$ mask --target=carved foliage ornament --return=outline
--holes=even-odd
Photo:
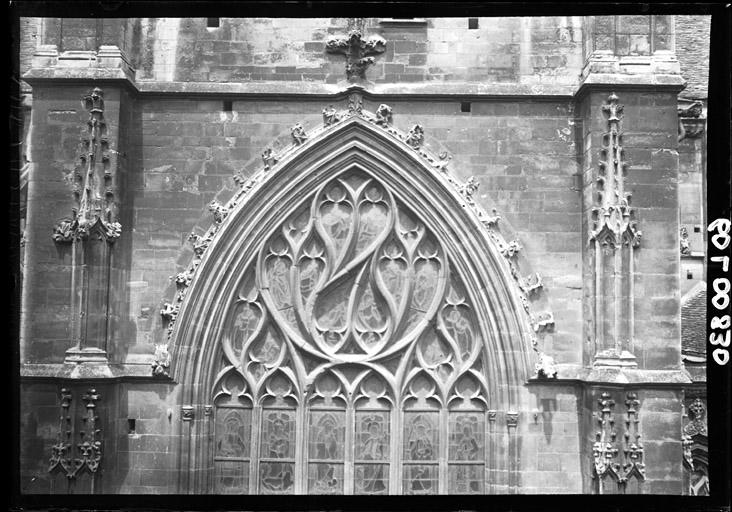
[[[155,377],[169,377],[169,370],[171,359],[168,349],[167,344],[163,344],[159,345],[156,345],[154,356],[154,360],[152,364],[152,375]]]
[[[405,141],[409,145],[415,149],[419,149],[422,145],[424,141],[424,130],[421,125],[415,124],[409,132]]]

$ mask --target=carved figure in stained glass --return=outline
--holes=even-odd
[[[444,315],[444,318],[447,329],[458,344],[464,356],[468,354],[472,347],[472,330],[470,320],[457,308],[450,308],[450,311]]]
[[[301,293],[304,298],[309,297],[313,290],[315,290],[319,277],[319,265],[313,260],[309,260],[300,266],[300,279]]]
[[[276,458],[280,459],[289,457],[291,454],[290,439],[290,427],[288,419],[286,415],[280,415],[273,413],[268,416],[268,423],[267,450],[261,456],[268,458]],[[261,462],[261,484],[265,491],[272,492],[287,492],[292,486],[294,481],[292,473],[293,467],[292,463],[269,462]]]
[[[220,456],[227,457],[233,457],[242,456],[246,451],[246,443],[249,441],[244,439],[244,426],[236,412],[232,412],[224,419],[224,431],[218,441],[217,451]]]
[[[479,446],[475,438],[472,427],[469,425],[464,425],[461,437],[458,444],[457,455],[457,460],[476,460],[479,450]]]
[[[337,460],[339,446],[337,432],[338,426],[336,418],[329,414],[325,414],[318,423],[318,428],[315,440],[315,458],[319,460]],[[335,466],[331,464],[322,463],[316,465],[317,479],[315,483],[315,489],[319,492],[332,492],[338,489],[339,485]]]
[[[258,359],[267,363],[272,363],[276,358],[279,353],[281,347],[279,343],[273,336],[271,333],[268,333],[267,337],[255,355]]]
[[[275,417],[272,422],[272,429],[269,434],[269,452],[265,457],[274,458],[284,458],[288,456],[289,451],[289,428],[285,421],[281,418]]]
[[[318,433],[316,437],[316,451],[318,459],[335,459],[337,456],[337,452],[338,446],[336,432],[336,421],[332,416],[328,415],[323,417],[320,423]]]
[[[368,436],[360,448],[359,457],[364,460],[386,460],[388,453],[388,446],[386,443],[386,438],[380,418],[375,419],[371,418],[364,421],[368,424],[366,431]],[[361,485],[364,493],[381,493],[386,491],[384,470],[384,466],[380,465],[367,465],[363,467],[363,473]]]
[[[419,416],[415,421],[414,427],[410,434],[409,447],[410,460],[432,460],[434,455],[431,437],[431,426]]]
[[[293,485],[292,470],[292,465],[285,463],[262,463],[262,467],[261,471],[262,475],[261,482],[264,489],[270,492],[284,492],[290,489]]]
[[[371,419],[367,420],[367,428],[368,436],[361,447],[360,458],[367,460],[384,460],[386,456],[387,447],[385,443],[385,434],[384,434],[381,422],[381,418],[374,420]]]
[[[429,492],[432,488],[432,484],[430,472],[430,468],[427,466],[411,466],[411,490],[415,493],[424,493]]]
[[[235,321],[235,327],[243,333],[243,340],[245,340],[253,333],[256,328],[259,318],[255,312],[253,306],[242,308]]]
[[[290,299],[289,278],[289,269],[282,258],[277,258],[274,263],[269,274],[270,286],[270,292],[275,301],[278,306],[289,304]]]

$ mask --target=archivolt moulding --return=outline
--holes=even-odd
[[[263,169],[251,178],[234,177],[241,188],[226,204],[211,203],[214,222],[205,234],[191,236],[195,254],[189,268],[175,276],[177,291],[176,300],[161,311],[168,324],[168,341],[171,345],[173,379],[186,385],[185,399],[187,403],[204,404],[214,379],[215,341],[224,328],[226,311],[242,274],[271,233],[297,206],[292,198],[306,198],[340,173],[356,169],[372,176],[391,190],[415,211],[445,243],[446,249],[462,275],[472,276],[465,284],[469,295],[480,310],[480,320],[489,332],[487,341],[489,358],[485,370],[487,382],[495,396],[491,407],[509,409],[517,404],[516,389],[530,377],[529,346],[538,352],[536,337],[553,325],[552,313],[532,314],[529,298],[542,286],[540,276],[524,278],[518,270],[515,259],[521,247],[517,240],[507,242],[498,230],[499,214],[488,215],[473,199],[479,183],[472,178],[465,184],[460,183],[446,170],[450,158],[445,152],[434,158],[421,144],[423,128],[416,125],[407,135],[391,125],[391,108],[382,104],[375,115],[364,110],[360,94],[351,94],[347,110],[337,111],[330,106],[324,110],[324,124],[301,137],[278,155],[265,150]],[[305,134],[304,127],[296,125],[298,135]],[[420,144],[415,144],[415,133],[419,134]]]

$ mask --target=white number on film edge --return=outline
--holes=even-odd
[[[715,316],[711,319],[710,328],[724,330],[720,333],[711,333],[709,339],[710,345],[723,347],[714,349],[712,354],[715,362],[721,366],[726,365],[730,358],[729,351],[725,349],[729,346],[731,334],[729,329],[730,325],[730,315],[719,317]],[[728,219],[718,218],[708,225],[708,232],[717,231],[711,238],[712,244],[720,251],[724,250],[730,245],[730,237],[729,232],[732,223]],[[730,303],[729,293],[731,286],[728,278],[716,278],[711,285],[715,293],[712,303],[715,308],[722,311],[726,310]],[[729,256],[713,256],[711,262],[721,262],[723,272],[729,272]]]

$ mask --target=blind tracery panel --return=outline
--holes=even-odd
[[[484,393],[485,381],[482,375],[484,334],[465,286],[439,238],[389,188],[363,170],[353,170],[329,180],[272,231],[243,275],[222,332],[220,376],[236,373],[246,382],[247,392],[261,412],[247,417],[257,454],[245,469],[253,474],[251,493],[343,493],[384,494],[394,492],[425,494],[446,492],[483,492],[484,455],[483,409],[474,406],[457,416],[446,404],[464,395],[458,383],[471,374],[473,395]],[[216,436],[227,427],[216,422]]]

